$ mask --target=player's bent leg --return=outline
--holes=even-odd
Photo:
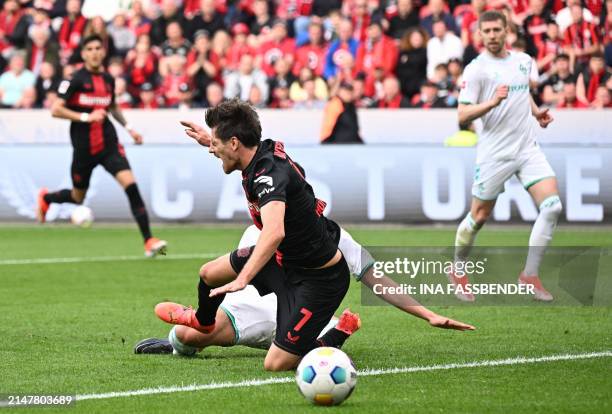
[[[267,371],[271,371],[275,372],[282,371],[287,371],[295,369],[301,360],[302,356],[296,355],[288,352],[280,348],[274,344],[272,344],[265,358],[264,363],[264,369]]]
[[[558,194],[558,185],[555,176],[543,179],[527,189],[539,208],[539,214],[533,226],[529,241],[529,250],[525,267],[519,278],[520,283],[533,285],[534,289],[534,297],[536,300],[547,301],[553,300],[553,296],[544,288],[539,278],[539,268],[546,250],[552,239],[553,233],[562,210],[562,204]]]
[[[71,189],[64,189],[51,193],[50,194],[46,188],[41,188],[38,193],[37,200],[37,206],[36,213],[37,219],[40,223],[44,223],[46,220],[46,214],[52,203],[65,203],[82,204],[85,198],[87,192],[87,188],[81,189],[75,188]]]
[[[232,324],[229,318],[223,310],[219,309],[216,316],[216,322],[214,330],[208,334],[199,331],[188,327],[179,325],[173,327],[169,334],[168,339],[174,350],[175,354],[190,356],[209,346],[221,346],[226,347],[236,345],[236,333]]]

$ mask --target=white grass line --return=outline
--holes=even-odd
[[[143,255],[119,256],[78,257],[50,258],[15,259],[0,260],[0,266],[7,265],[20,265],[43,264],[54,264],[77,263],[100,262],[130,261],[143,260],[175,260],[198,259],[206,259],[215,258],[221,255],[221,253],[193,253],[191,254],[171,254],[155,259],[148,258]]]
[[[612,351],[597,352],[576,354],[566,354],[536,357],[520,357],[498,360],[488,360],[463,363],[456,363],[436,365],[363,370],[358,372],[358,377],[389,375],[395,374],[467,368],[507,366],[548,362],[612,357]],[[292,376],[261,379],[254,379],[235,382],[225,382],[164,387],[150,388],[130,391],[77,395],[76,401],[98,399],[104,399],[183,392],[197,391],[217,389],[255,387],[274,384],[292,383],[296,379]]]

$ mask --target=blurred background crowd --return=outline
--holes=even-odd
[[[116,80],[116,100],[122,108],[188,108],[213,106],[225,98],[239,97],[261,108],[323,108],[332,96],[361,108],[444,108],[456,106],[463,68],[484,49],[476,27],[479,14],[492,8],[504,12],[510,22],[507,48],[530,54],[538,65],[539,79],[533,79],[532,94],[540,105],[558,108],[610,108],[612,52],[612,0],[226,0],[0,0],[0,102],[3,108],[48,108],[54,100],[60,79],[69,77],[80,66],[79,40],[94,33],[103,37],[107,51],[106,68]]]

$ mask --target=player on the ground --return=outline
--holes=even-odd
[[[303,172],[285,152],[283,143],[270,140],[261,141],[261,126],[257,112],[249,104],[234,98],[206,111],[206,123],[211,129],[212,136],[209,152],[221,159],[224,172],[228,174],[236,170],[242,171],[243,185],[254,224],[263,230],[254,249],[241,249],[208,263],[201,269],[198,290],[198,311],[170,302],[158,304],[155,311],[161,319],[169,323],[188,326],[204,333],[214,332],[217,311],[226,293],[243,290],[249,283],[255,286],[260,294],[275,293],[277,298],[277,331],[264,362],[264,369],[276,371],[293,369],[307,352],[321,345],[340,346],[360,325],[359,317],[347,310],[342,315],[338,324],[317,341],[318,335],[329,322],[347,292],[350,278],[347,264],[328,230],[329,220],[323,216],[324,202],[315,198],[312,188],[304,179]]]
[[[116,130],[108,117],[109,113],[128,131],[136,144],[142,144],[143,137],[128,125],[114,98],[114,78],[104,71],[103,62],[106,52],[103,45],[103,41],[98,35],[92,35],[83,40],[81,54],[85,65],[73,75],[72,79],[62,81],[58,89],[59,96],[52,108],[52,116],[59,118],[71,120],[70,132],[71,140],[74,151],[71,169],[73,188],[50,193],[45,189],[39,190],[37,214],[39,222],[44,222],[46,214],[51,203],[68,203],[81,204],[85,198],[93,169],[101,164],[117,181],[124,189],[129,200],[132,213],[138,225],[144,240],[146,256],[152,257],[158,254],[165,254],[167,243],[152,236],[148,215],[123,147],[118,141]]]
[[[167,339],[149,338],[141,341],[133,348],[136,354],[166,354],[173,353],[189,356],[209,346],[228,346],[241,345],[254,348],[268,349],[275,335],[276,327],[276,298],[273,293],[261,297],[253,286],[247,286],[244,290],[227,294],[217,313],[215,328],[211,333],[206,334],[185,326],[173,326]],[[335,232],[334,238],[339,237],[338,246],[345,258],[352,275],[371,289],[376,284],[383,286],[397,286],[396,282],[386,276],[375,278],[372,269],[373,259],[367,250],[354,240],[348,232],[341,228]],[[386,294],[377,296],[403,311],[425,320],[433,327],[460,330],[474,330],[473,326],[459,322],[437,314],[422,306],[408,295],[402,294]],[[252,225],[245,230],[237,249],[247,248],[256,244],[260,232],[256,226]],[[337,323],[337,319],[333,318],[322,331],[323,335]]]
[[[477,149],[477,162],[472,190],[473,197],[470,211],[460,224],[456,234],[455,249],[456,261],[465,260],[478,232],[490,216],[497,198],[504,190],[505,181],[516,175],[539,208],[539,214],[534,224],[529,241],[529,252],[524,269],[519,276],[519,283],[533,285],[536,300],[549,301],[554,298],[542,285],[538,275],[540,265],[546,248],[550,242],[562,207],[555,174],[535,139],[533,116],[542,128],[546,128],[553,120],[547,109],[541,110],[536,106],[530,94],[530,80],[537,79],[537,68],[532,58],[526,54],[507,50],[505,44],[508,27],[505,16],[497,11],[489,11],[482,14],[479,20],[479,28],[486,50],[466,67],[459,99],[458,113],[459,123],[468,123],[480,117],[483,125]],[[453,284],[465,286],[468,282],[467,277],[460,278],[450,274]],[[474,301],[474,295],[457,293],[461,300]]]

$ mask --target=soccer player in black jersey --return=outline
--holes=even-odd
[[[108,117],[109,113],[128,131],[136,144],[142,144],[142,136],[128,125],[114,98],[114,78],[104,71],[103,62],[105,52],[102,39],[95,34],[83,40],[81,54],[85,65],[73,75],[72,79],[62,81],[58,89],[58,98],[52,108],[52,116],[59,118],[71,120],[70,132],[73,149],[71,172],[73,188],[50,193],[44,188],[39,191],[37,215],[40,222],[44,222],[47,211],[51,203],[68,203],[81,204],[85,198],[93,169],[100,164],[113,176],[125,191],[133,214],[144,240],[146,256],[152,257],[158,254],[165,254],[167,242],[152,236],[147,212],[123,147],[118,140],[116,130]]]
[[[198,289],[199,303],[197,311],[175,303],[166,302],[156,305],[156,315],[168,323],[184,325],[206,333],[214,330],[216,312],[226,293],[238,291],[251,284],[263,295],[274,292],[277,297],[277,327],[275,337],[264,362],[264,368],[273,371],[294,369],[303,355],[317,346],[339,346],[360,327],[360,318],[346,309],[337,325],[317,340],[319,334],[330,320],[346,294],[349,283],[349,269],[329,229],[333,223],[322,215],[326,203],[315,198],[312,188],[305,180],[303,170],[286,154],[282,143],[269,140],[261,141],[261,127],[257,113],[249,104],[235,99],[222,103],[206,112],[206,123],[212,129],[209,152],[221,159],[224,172],[228,174],[236,170],[242,171],[243,184],[252,220],[262,231],[254,248],[239,249],[204,265],[201,270]]]

